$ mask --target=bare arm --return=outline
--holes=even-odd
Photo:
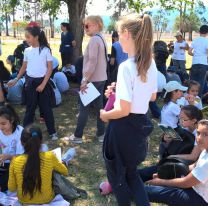
[[[197,159],[198,159],[201,152],[201,150],[199,146],[195,145],[191,153],[190,154],[186,154],[172,155],[169,157],[176,157],[181,158],[187,160],[197,161]]]
[[[129,115],[131,108],[131,103],[127,101],[123,100],[120,100],[120,108],[115,108],[112,110],[107,112],[103,110],[101,110],[101,112],[100,116],[102,120],[106,122],[107,121],[111,119],[118,119]]]
[[[193,48],[190,47],[188,51],[188,54],[191,56],[195,55],[193,53]]]
[[[172,187],[185,188],[183,189],[188,188],[190,188],[201,183],[201,182],[192,175],[192,173],[189,173],[186,177],[173,179],[169,180],[162,179],[158,178],[153,179],[147,182],[148,183],[152,185],[168,186]]]
[[[74,39],[72,42],[72,46],[75,47],[76,47],[76,41]]]
[[[150,101],[154,102],[155,101],[157,97],[157,93],[153,93],[151,97]]]
[[[36,89],[36,91],[41,92],[43,91],[47,83],[51,76],[52,72],[52,61],[48,61],[47,64],[47,71],[45,76],[42,82]]]

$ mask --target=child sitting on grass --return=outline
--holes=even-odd
[[[49,205],[55,201],[57,205],[61,205],[65,206],[70,205],[60,196],[55,198],[55,195],[52,186],[52,172],[56,171],[64,175],[68,175],[68,171],[65,165],[60,162],[52,152],[40,152],[41,144],[43,139],[41,130],[37,127],[32,125],[25,128],[22,133],[21,137],[21,141],[25,151],[24,154],[17,157],[12,160],[9,171],[9,180],[8,185],[9,191],[13,192],[17,191],[17,195],[18,199],[21,204],[34,204],[39,205],[49,203]],[[56,201],[58,197],[59,201]]]

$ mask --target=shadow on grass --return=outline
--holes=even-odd
[[[88,194],[88,199],[84,200],[80,199],[70,203],[73,206],[117,206],[115,199],[113,195],[105,196],[101,196],[99,192],[99,185],[102,181],[106,180],[106,173],[104,163],[102,156],[102,145],[95,139],[96,127],[96,119],[94,111],[89,115],[87,125],[85,130],[84,143],[81,145],[74,145],[70,143],[67,145],[61,145],[63,152],[65,152],[68,148],[72,147],[76,147],[77,154],[75,158],[71,163],[69,167],[69,179],[73,182],[75,186],[86,190]],[[60,138],[66,136],[73,134],[76,126],[77,120],[76,114],[78,113],[77,97],[74,93],[68,92],[62,96],[63,101],[61,105],[54,109],[54,114],[56,125],[57,130]],[[142,167],[151,165],[155,163],[157,159],[158,155],[158,149],[159,141],[161,133],[156,126],[149,139],[149,151],[148,156],[146,160],[141,166]],[[45,141],[48,145],[51,150],[59,146],[60,146],[60,141],[55,142],[50,140],[48,136],[47,131],[44,124],[39,124],[39,113],[37,109],[36,116],[36,122],[41,128],[45,137]],[[25,109],[24,106],[15,106],[22,120],[24,113]],[[159,204],[153,204],[155,206]]]

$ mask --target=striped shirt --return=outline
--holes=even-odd
[[[11,161],[9,174],[9,178],[8,187],[11,192],[17,191],[17,194],[19,202],[23,204],[43,204],[51,202],[54,199],[55,195],[53,191],[52,184],[52,174],[53,170],[54,170],[64,175],[68,175],[68,171],[66,167],[60,162],[58,160],[55,155],[51,152],[42,152],[40,153],[41,163],[41,179],[42,183],[41,188],[41,192],[37,191],[34,192],[34,195],[32,199],[30,199],[30,195],[26,194],[28,195],[23,196],[22,192],[23,174],[23,169],[27,159],[27,155],[21,155],[16,157]]]

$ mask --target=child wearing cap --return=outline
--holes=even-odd
[[[183,92],[186,91],[187,91],[188,88],[183,86],[179,83],[176,81],[169,81],[164,88],[166,92],[165,93],[164,98],[164,102],[165,104],[162,109],[161,114],[161,124],[168,126],[174,129],[177,129],[178,125],[179,117],[178,117],[180,113],[181,109],[179,105],[177,104],[177,100],[181,98],[183,96]],[[161,157],[162,157],[166,147],[167,147],[170,141],[170,139],[164,135],[160,144],[159,150],[160,156]]]

